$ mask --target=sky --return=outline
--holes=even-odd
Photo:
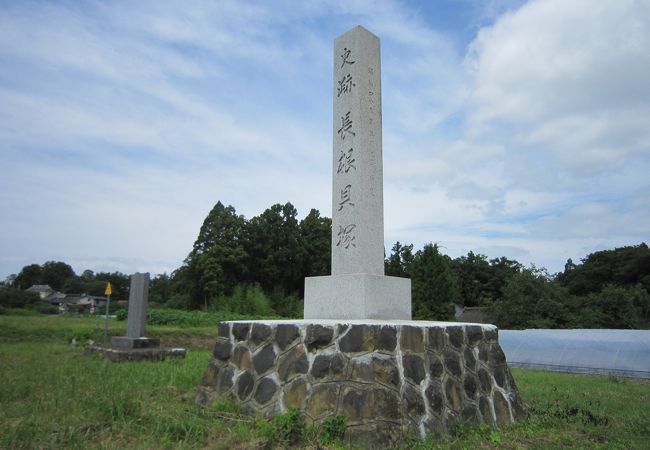
[[[331,218],[332,87],[333,39],[360,24],[381,38],[382,78],[385,242],[387,253],[396,241],[420,247],[434,242],[452,258],[474,251],[492,258],[503,256],[558,273],[569,257],[576,261],[595,251],[650,241],[650,0],[589,0],[281,1],[0,1],[0,281],[30,263],[65,261],[76,270],[169,273],[179,267],[190,250],[205,217],[219,199],[250,219],[274,204],[292,202],[302,219],[313,207]]]

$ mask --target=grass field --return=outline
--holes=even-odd
[[[186,359],[160,362],[110,363],[97,356],[84,356],[82,346],[69,344],[71,338],[101,340],[104,322],[93,318],[46,316],[0,316],[0,448],[116,448],[259,448],[288,445],[293,438],[296,448],[339,447],[343,444],[329,443],[327,430],[310,430],[297,417],[286,415],[272,422],[241,416],[226,402],[202,408],[194,403],[195,390],[210,357],[209,347],[215,337],[215,327],[186,327],[150,326],[151,336],[159,337],[168,345],[187,345],[190,349]],[[531,409],[530,420],[498,430],[488,427],[462,429],[441,444],[405,437],[400,447],[425,449],[442,448],[593,448],[648,449],[650,443],[650,383],[612,378],[561,374],[514,369],[513,373],[524,399]],[[124,322],[111,322],[111,334],[123,333]]]

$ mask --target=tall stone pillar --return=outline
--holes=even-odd
[[[304,319],[411,319],[411,280],[384,276],[383,196],[380,39],[360,25],[335,39],[333,71],[333,166],[332,219],[332,276],[306,278]]]

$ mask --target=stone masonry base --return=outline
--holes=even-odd
[[[212,358],[199,386],[197,402],[207,404],[221,396],[229,396],[247,413],[271,417],[292,408],[299,408],[311,423],[320,424],[329,414],[344,414],[347,420],[346,440],[376,447],[387,447],[405,434],[444,436],[463,423],[500,425],[525,418],[527,413],[498,342],[498,332],[494,325],[412,321],[369,321],[297,320],[293,321],[238,321],[221,323]]]

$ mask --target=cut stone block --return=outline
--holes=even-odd
[[[411,284],[409,279],[366,274],[351,274],[317,277],[310,277],[305,279],[305,294],[304,319],[340,319],[344,320],[357,319],[384,319],[407,320],[411,319]]]

